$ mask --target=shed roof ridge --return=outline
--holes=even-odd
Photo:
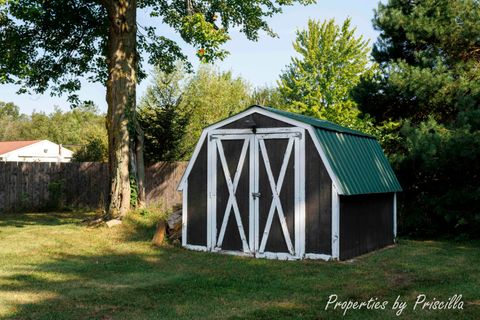
[[[374,136],[364,133],[363,132],[345,127],[333,122],[326,120],[291,112],[276,108],[258,105],[254,105],[251,107],[258,107],[271,112],[291,118],[295,118],[294,120],[300,121],[308,124],[313,126],[318,129],[332,131],[344,134],[347,134],[359,136],[371,139],[376,139]],[[332,127],[326,127],[330,125]]]

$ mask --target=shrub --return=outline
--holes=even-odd
[[[55,210],[62,209],[64,206],[63,199],[64,201],[64,181],[62,180],[54,180],[50,182],[49,183],[47,187],[48,191],[48,202],[46,206],[47,211],[48,210]]]
[[[135,209],[129,212],[123,220],[124,224],[125,231],[125,235],[130,239],[135,240],[151,240],[154,234],[156,227],[157,223],[162,220],[166,221],[171,212],[167,210],[164,210],[161,203],[157,203],[149,205],[145,208],[139,209]]]
[[[401,132],[404,150],[392,156],[393,162],[404,190],[403,195],[403,207],[399,213],[399,227],[407,234],[430,236],[451,235],[466,237],[479,237],[480,230],[480,131],[474,130],[469,126],[451,129],[439,124],[432,118],[416,127],[406,123]]]

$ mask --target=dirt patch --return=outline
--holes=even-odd
[[[404,273],[396,273],[394,274],[390,274],[388,277],[390,285],[394,288],[403,288],[407,287],[411,285],[413,281],[411,277],[408,274]]]

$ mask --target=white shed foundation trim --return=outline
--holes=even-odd
[[[207,251],[207,247],[203,246],[196,245],[192,245],[186,244],[188,245],[184,245],[185,248],[191,250],[197,251],[201,251],[203,252]]]
[[[328,261],[332,260],[332,256],[331,255],[321,254],[320,254],[309,253],[305,254],[305,259],[319,260],[323,260]]]

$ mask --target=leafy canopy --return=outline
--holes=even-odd
[[[360,129],[365,129],[358,117],[360,114],[354,102],[350,97],[350,92],[360,80],[361,76],[369,72],[368,61],[368,41],[363,40],[362,36],[355,38],[355,28],[351,28],[351,19],[346,19],[342,26],[337,26],[333,19],[322,23],[314,20],[309,20],[307,29],[298,31],[293,46],[299,57],[293,57],[291,62],[280,77],[279,88],[286,108],[292,111],[319,118],[330,120],[349,127]]]
[[[154,80],[141,101],[139,109],[139,120],[145,133],[145,159],[149,162],[161,161],[184,160],[189,159],[204,127],[237,113],[244,109],[251,102],[250,88],[249,84],[241,78],[232,77],[231,72],[222,72],[208,66],[201,66],[194,75],[189,77],[184,73],[181,65],[177,65],[175,72],[165,73],[157,69],[154,75]]]
[[[53,95],[68,93],[71,102],[79,101],[75,92],[81,88],[80,76],[86,76],[89,81],[98,81],[105,84],[108,72],[105,54],[109,22],[105,6],[110,0],[73,0],[67,2],[63,0],[35,1],[23,0],[0,1],[0,80],[0,84],[14,83],[20,86],[20,92],[44,93],[50,88]],[[265,19],[281,11],[282,6],[291,5],[297,2],[305,5],[314,3],[314,0],[236,0],[232,1],[216,0],[137,0],[136,5],[158,21],[178,32],[183,40],[196,48],[198,57],[203,61],[210,61],[223,58],[228,53],[221,47],[229,38],[229,29],[238,28],[251,40],[258,40],[260,30],[274,36]],[[177,42],[161,34],[161,29],[157,25],[147,26],[137,25],[137,48],[139,61],[146,56],[150,64],[159,66],[163,71],[172,71],[176,60],[181,59],[188,65],[187,57]],[[139,64],[139,79],[145,77]]]
[[[34,111],[29,115],[24,114],[19,112],[19,108],[12,103],[8,103],[0,102],[0,141],[25,140],[41,140],[46,139],[56,143],[65,145],[69,148],[75,151],[84,152],[86,148],[90,148],[98,147],[97,150],[106,150],[107,142],[107,134],[105,126],[105,115],[101,114],[95,106],[91,105],[82,105],[70,111],[65,112],[58,108],[49,114]],[[102,151],[101,156],[83,156],[81,161],[102,161],[106,160],[106,152]]]

